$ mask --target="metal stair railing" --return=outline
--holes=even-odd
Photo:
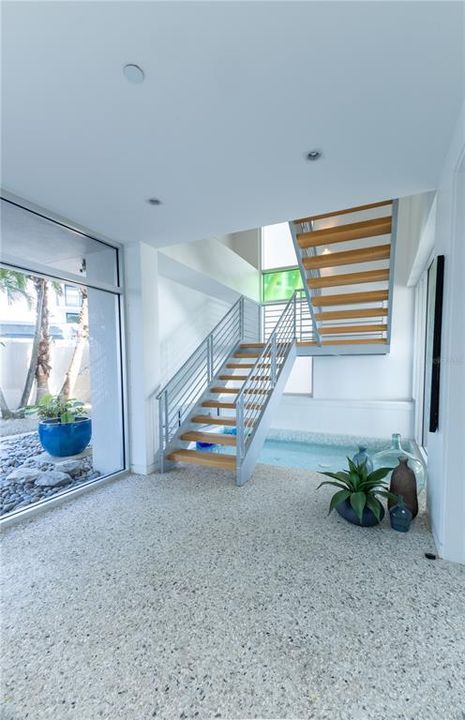
[[[242,296],[229,310],[169,381],[156,395],[158,404],[159,444],[160,468],[162,473],[166,467],[165,453],[182,425],[199,399],[239,342],[245,339],[258,339],[260,330],[260,308],[256,303]]]
[[[256,432],[279,377],[283,366],[291,349],[296,341],[297,333],[297,290],[286,305],[275,327],[236,398],[236,469],[239,477],[241,465]]]
[[[296,314],[297,342],[316,341],[315,334],[313,328],[312,318],[304,290],[296,290]],[[272,334],[281,315],[286,306],[287,301],[273,301],[262,304],[262,339],[266,342]]]
[[[321,339],[319,331],[319,326],[316,320],[312,300],[312,295],[307,280],[308,277],[319,277],[319,270],[311,270],[307,272],[303,263],[303,258],[309,256],[316,256],[316,248],[302,249],[298,243],[296,226],[296,222],[289,222],[289,226],[296,255],[302,279],[304,292],[307,300],[316,342],[321,346]],[[313,230],[313,225],[311,221],[307,222],[299,223],[303,232]],[[322,290],[314,289],[313,294],[319,295]]]

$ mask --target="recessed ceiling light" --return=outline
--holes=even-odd
[[[125,77],[130,83],[135,84],[139,84],[143,82],[145,77],[144,71],[136,64],[126,64],[123,68],[123,73]]]
[[[306,153],[306,159],[309,161],[315,161],[321,158],[322,154],[323,153],[319,150],[314,149]]]
[[[155,197],[153,197],[147,199],[147,203],[154,206],[158,206],[162,204],[162,201],[159,199]]]

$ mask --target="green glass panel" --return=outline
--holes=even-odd
[[[303,288],[302,280],[299,268],[293,268],[286,270],[263,273],[263,302],[270,302],[274,301],[287,300],[293,295],[294,291]]]

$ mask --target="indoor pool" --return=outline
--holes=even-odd
[[[347,457],[352,458],[357,453],[359,446],[365,446],[370,457],[383,450],[390,448],[392,442],[388,439],[368,439],[345,436],[316,435],[300,433],[292,439],[284,437],[268,437],[259,456],[258,461],[262,463],[287,467],[295,467],[311,470],[336,472],[347,467]],[[222,445],[212,445],[207,447],[202,443],[200,449],[204,451],[234,454],[236,448]],[[402,438],[402,449],[407,452],[417,457],[417,453],[409,440]],[[223,433],[232,434],[229,428],[222,428]]]
[[[338,471],[347,466],[347,457],[352,458],[358,449],[357,444],[343,445],[324,443],[291,441],[268,439],[265,443],[259,458],[259,462],[283,466],[304,468],[314,470],[321,470]],[[370,445],[367,452],[371,455],[386,447],[389,442],[378,445]]]

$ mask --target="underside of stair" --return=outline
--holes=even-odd
[[[397,208],[392,199],[298,219],[290,224],[291,231],[313,323],[313,328],[319,346],[353,345],[355,353],[358,345],[389,345],[392,280],[394,270],[394,237]]]

